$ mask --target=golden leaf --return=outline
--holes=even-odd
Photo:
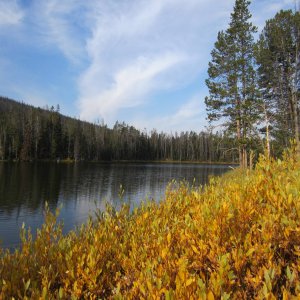
[[[171,233],[169,232],[167,236],[167,240],[170,245],[171,239]]]
[[[213,293],[211,292],[213,291],[209,291],[207,294],[207,300],[214,300],[215,298]]]
[[[161,251],[161,257],[164,259],[166,256],[168,252],[168,250],[169,249],[165,248]]]
[[[191,285],[194,281],[194,279],[192,278],[188,279],[186,282],[186,286],[187,286]]]
[[[195,253],[198,254],[200,253],[197,248],[193,245],[191,245],[192,248]]]

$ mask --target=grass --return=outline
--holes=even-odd
[[[131,212],[127,205],[116,211],[109,206],[105,212],[96,212],[96,218],[91,219],[77,230],[63,237],[61,224],[57,224],[56,217],[46,209],[45,222],[34,241],[25,227],[21,232],[22,242],[21,250],[11,253],[0,249],[0,299],[91,299],[266,299],[292,299],[300,294],[300,166],[293,151],[289,151],[282,160],[268,161],[262,156],[254,171],[235,170],[218,179],[213,179],[204,189],[191,187],[184,184],[170,185],[166,192],[164,200],[160,203],[148,202]]]

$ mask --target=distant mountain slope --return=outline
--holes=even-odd
[[[231,162],[236,160],[236,153],[224,150],[232,148],[233,140],[229,138],[205,132],[183,132],[179,134],[170,135],[152,130],[150,135],[124,123],[116,122],[115,126],[111,129],[104,125],[90,123],[62,115],[59,111],[59,106],[46,109],[39,108],[4,97],[0,97],[0,159],[5,160],[59,159],[108,161],[115,160],[165,160],[188,161],[224,161]]]

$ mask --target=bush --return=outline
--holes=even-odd
[[[120,299],[211,299],[220,298],[224,299],[279,298],[287,299],[300,294],[299,270],[300,266],[300,166],[293,153],[287,153],[283,160],[269,161],[262,156],[254,171],[235,170],[218,179],[212,179],[209,185],[203,188],[190,187],[185,184],[170,184],[163,201],[159,203],[148,202],[131,212],[128,206],[123,206],[118,212],[109,206],[104,213],[97,212],[96,218],[91,219],[79,229],[63,237],[61,224],[56,224],[56,216],[46,210],[45,223],[37,234],[37,238],[33,240],[30,233],[22,229],[22,249],[13,253],[1,250],[0,259],[0,299],[14,298],[41,299],[97,299],[101,298]]]

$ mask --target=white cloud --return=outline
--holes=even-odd
[[[161,116],[155,116],[150,120],[140,118],[136,118],[133,123],[137,128],[142,129],[145,127],[149,130],[157,128],[165,132],[172,133],[186,131],[199,131],[208,125],[206,119],[206,112],[204,102],[205,94],[198,93],[187,99],[186,98],[178,108],[174,110],[170,109],[168,113]]]
[[[28,15],[35,27],[30,30],[35,30],[36,38],[39,42],[43,42],[47,46],[59,49],[67,59],[73,63],[80,63],[85,58],[85,41],[86,37],[83,32],[87,30],[85,21],[87,9],[86,11],[85,2],[78,0],[61,1],[57,0],[49,0],[45,1],[35,0],[28,11]]]
[[[219,9],[217,14],[210,0],[201,1],[189,0],[184,2],[177,0],[155,0],[151,1],[133,0],[133,1],[107,2],[96,2],[89,23],[92,27],[92,33],[86,44],[87,53],[90,59],[90,65],[81,76],[79,80],[79,88],[80,94],[78,103],[82,118],[92,120],[97,116],[104,117],[105,121],[118,117],[123,108],[134,107],[141,105],[146,101],[157,101],[153,97],[154,92],[181,88],[187,85],[198,76],[201,71],[206,71],[209,52],[208,48],[213,42],[209,43],[217,32],[215,23],[224,23],[224,15],[232,6],[233,1],[224,1],[218,2]]]
[[[0,0],[0,27],[2,26],[15,25],[19,24],[22,20],[24,16],[24,13],[18,4],[19,3],[15,0],[9,0],[11,1],[4,0]]]
[[[162,120],[162,127],[164,123],[166,130],[170,131],[189,131],[198,129],[202,129],[207,125],[206,116],[206,112],[204,102],[205,95],[197,94],[192,97],[192,98],[188,100],[183,102],[182,106],[172,115],[167,117],[168,118]]]
[[[115,115],[118,110],[123,108],[133,107],[141,103],[146,94],[160,88],[159,87],[159,83],[154,82],[158,75],[168,70],[172,69],[172,67],[184,61],[184,57],[179,54],[167,53],[151,59],[144,57],[137,58],[135,62],[117,72],[111,86],[107,89],[97,88],[97,77],[93,77],[93,71],[87,73],[85,78],[82,79],[82,85],[81,87],[84,92],[80,105],[81,113],[81,117],[85,119],[94,119],[99,115],[107,119],[109,119],[111,115]],[[91,83],[93,83],[93,88],[88,88]]]
[[[180,131],[204,127],[206,114],[203,99],[207,92],[204,81],[210,56],[218,31],[227,27],[235,0],[111,0],[70,0],[66,1],[54,0],[43,1],[39,0],[25,1],[21,9],[19,0],[0,0],[0,33],[11,39],[15,38],[19,46],[26,45],[27,54],[32,47],[39,51],[56,51],[65,57],[72,74],[78,74],[77,85],[70,93],[78,95],[77,102],[79,112],[82,118],[92,120],[101,117],[111,126],[117,119],[131,124],[135,122],[141,128],[154,127]],[[250,8],[253,15],[253,23],[262,28],[266,19],[272,17],[280,9],[293,8],[294,0],[253,0]],[[19,93],[24,90],[23,95],[38,104],[49,98],[50,93],[37,86],[36,76],[23,81],[29,86],[18,86]],[[14,78],[11,67],[0,70],[0,77]],[[14,72],[19,72],[21,78],[26,73],[23,68],[24,74],[19,71],[18,59]],[[1,57],[9,61],[14,62],[14,57]],[[153,117],[153,106],[159,112]],[[65,90],[64,82],[57,89]],[[52,95],[58,96],[67,94],[57,92]],[[198,92],[197,96],[191,98],[187,96]],[[10,75],[6,75],[6,70],[10,70]],[[1,52],[8,53],[8,48]],[[167,98],[161,97],[162,92]],[[144,111],[146,106],[150,111]]]

